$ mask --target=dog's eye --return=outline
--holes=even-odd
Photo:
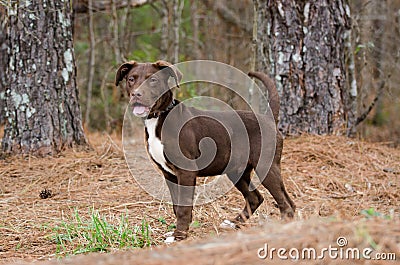
[[[158,81],[158,79],[154,77],[151,77],[150,80],[151,83],[154,83]]]
[[[130,82],[134,82],[135,80],[135,78],[133,77],[129,77],[128,80]]]

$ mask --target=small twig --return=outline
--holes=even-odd
[[[117,149],[118,152],[122,152],[121,148],[113,141],[109,134],[105,134],[111,143],[107,149],[100,157],[100,159],[103,159],[108,153],[111,148],[112,145],[115,149]]]
[[[374,107],[376,103],[379,99],[383,93],[384,88],[386,83],[385,79],[384,81],[382,81],[380,86],[378,90],[378,92],[376,96],[366,111],[357,118],[355,125],[356,126],[360,123],[365,120],[368,115]]]
[[[129,206],[135,206],[144,205],[153,204],[156,202],[150,201],[141,201],[137,202],[131,203],[126,203],[115,206],[110,209],[116,209]]]
[[[358,196],[359,195],[364,195],[360,193],[354,193],[356,194],[340,195],[330,195],[326,196],[329,198],[336,199],[344,199]]]
[[[369,107],[362,115],[357,118],[355,125],[356,126],[364,120],[365,120],[367,116],[373,108],[376,103],[379,99],[383,91],[386,84],[386,81],[390,79],[393,72],[396,67],[393,67],[390,72],[387,76],[385,80],[382,81],[377,94],[373,101]],[[393,65],[397,65],[400,59],[400,51],[399,49],[395,58],[394,63]],[[400,32],[400,28],[399,26],[399,30]],[[382,75],[382,73],[379,74]]]
[[[297,183],[295,182],[291,176],[289,176],[288,179],[289,180],[291,181],[298,191],[301,196],[304,196],[304,194],[301,190]]]

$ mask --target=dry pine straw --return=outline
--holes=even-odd
[[[89,209],[93,208],[112,219],[118,220],[120,214],[128,214],[130,224],[140,224],[144,218],[148,221],[152,229],[152,237],[155,244],[162,244],[162,235],[166,232],[167,226],[156,220],[162,216],[169,224],[175,222],[170,204],[155,200],[139,187],[132,176],[136,174],[145,175],[151,178],[159,174],[149,162],[141,140],[137,141],[137,158],[134,162],[134,172],[130,173],[125,162],[120,139],[106,135],[92,134],[90,137],[94,150],[89,152],[69,150],[55,158],[15,157],[0,161],[0,263],[11,262],[22,259],[29,260],[47,259],[54,256],[56,245],[49,239],[50,229],[73,214],[75,208],[81,216],[89,215]],[[359,213],[364,209],[374,208],[376,212],[390,216],[391,221],[386,221],[385,227],[389,230],[399,226],[400,162],[400,150],[387,147],[382,144],[375,144],[337,136],[302,136],[297,138],[286,139],[282,161],[282,173],[288,191],[297,205],[295,221],[326,217],[345,223],[358,222],[366,217]],[[226,218],[232,217],[243,207],[243,200],[237,191],[233,190],[226,196],[210,204],[196,207],[194,211],[194,218],[201,226],[192,229],[187,244],[200,238],[214,237],[224,232],[219,229],[219,223]],[[245,226],[253,228],[263,223],[279,226],[279,213],[272,198],[265,189],[261,189],[267,200]],[[47,188],[50,197],[42,200],[39,194]],[[297,232],[297,227],[287,231],[287,235]],[[400,240],[397,233],[396,242]],[[379,223],[384,220],[374,220]]]

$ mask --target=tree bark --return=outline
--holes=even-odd
[[[5,7],[0,5],[0,124],[4,123],[5,116],[4,105],[5,107],[5,102],[4,100],[7,83],[7,77],[5,72],[6,70],[6,66],[8,63],[8,55],[7,53],[8,45],[9,47],[6,32],[6,25],[7,19]]]
[[[297,134],[303,132],[318,134],[346,134],[348,116],[346,112],[348,108],[345,104],[350,104],[346,98],[354,99],[348,96],[350,89],[347,85],[345,54],[345,46],[346,34],[350,28],[350,10],[345,0],[298,1],[292,0],[279,0],[275,1],[261,0],[254,0],[257,7],[258,32],[257,37],[257,68],[262,71],[267,72],[274,78],[281,98],[280,130],[286,134]]]
[[[358,91],[356,75],[356,70],[355,57],[353,47],[352,34],[352,30],[349,29],[346,34],[345,45],[345,56],[347,75],[347,87],[349,88],[348,93],[343,93],[344,105],[344,109],[347,119],[347,129],[346,134],[350,137],[354,137],[357,131],[356,127],[358,123]]]
[[[28,1],[13,1],[8,8],[8,16],[10,20],[8,36],[10,45],[9,58],[6,73],[9,78],[9,85],[5,93],[6,121],[2,143],[2,150],[7,154],[27,153],[42,156],[55,154],[67,147],[75,145],[86,145],[87,141],[84,134],[76,84],[76,75],[74,54],[72,38],[72,12],[71,1],[52,1],[45,0],[32,3]]]

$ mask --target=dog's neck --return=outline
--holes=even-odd
[[[179,102],[177,100],[173,99],[167,108],[163,110],[154,112],[149,114],[145,119],[148,119],[157,118],[161,115],[165,113],[167,113],[173,109],[176,105],[178,105]]]

